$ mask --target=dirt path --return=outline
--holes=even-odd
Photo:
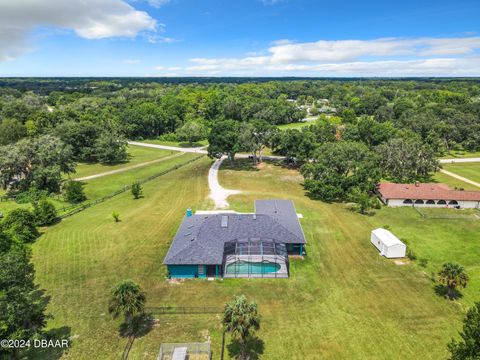
[[[449,176],[453,177],[457,179],[475,186],[480,188],[480,183],[474,181],[456,174],[452,172],[442,169],[439,171]]]
[[[237,190],[231,190],[223,188],[219,183],[218,178],[218,171],[225,157],[223,157],[214,162],[209,171],[208,178],[210,193],[209,197],[214,201],[216,209],[224,209],[229,207],[229,204],[227,200],[228,196],[241,193],[241,191]]]
[[[82,181],[89,180],[97,178],[111,175],[116,174],[137,168],[138,168],[153,164],[167,160],[173,158],[180,156],[184,154],[183,152],[180,152],[175,154],[157,159],[150,161],[142,163],[113,170],[88,176],[77,178],[73,180]]]

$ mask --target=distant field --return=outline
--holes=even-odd
[[[464,310],[478,298],[480,288],[480,240],[477,235],[480,231],[480,221],[462,220],[431,220],[423,218],[412,208],[382,208],[373,216],[363,216],[351,211],[344,204],[327,204],[306,198],[298,172],[272,164],[263,165],[260,169],[251,169],[249,160],[238,160],[239,166],[220,170],[220,183],[227,188],[243,190],[242,194],[228,198],[232,208],[239,211],[252,211],[254,199],[287,198],[294,200],[298,212],[303,214],[302,224],[308,241],[306,260],[294,259],[290,262],[291,277],[287,279],[228,279],[221,281],[190,280],[175,285],[165,282],[166,270],[162,262],[187,207],[202,209],[208,206],[207,172],[212,161],[205,158],[144,185],[144,198],[136,200],[126,193],[74,216],[49,229],[32,247],[39,286],[51,297],[49,309],[54,318],[48,322],[51,329],[62,328],[73,340],[71,349],[63,357],[70,359],[102,359],[119,358],[127,341],[118,334],[119,320],[112,320],[106,310],[109,290],[119,280],[130,278],[138,282],[147,293],[147,306],[209,306],[220,307],[235,294],[244,294],[257,301],[262,318],[261,330],[258,335],[262,342],[260,359],[447,359],[446,343],[459,331]],[[190,342],[211,340],[215,359],[219,359],[222,329],[219,315],[162,315],[149,333],[135,340],[129,359],[154,359],[162,342]],[[388,225],[393,232],[407,241],[418,257],[428,259],[426,270],[415,263],[399,266],[380,256],[369,240],[372,228]],[[429,277],[444,261],[457,261],[466,267],[471,279],[462,299],[455,302],[447,301],[435,293]],[[114,211],[119,212],[122,222],[114,223],[110,215]],[[226,359],[233,358],[227,347]]]
[[[172,159],[167,159],[163,162],[152,164],[145,167],[129,170],[123,173],[117,174],[112,179],[112,175],[84,182],[88,200],[93,200],[111,193],[119,189],[125,185],[129,185],[136,180],[142,179],[167,168],[175,165],[176,163],[188,160],[192,156],[188,155],[183,157],[178,152],[168,151],[137,146],[129,146],[128,150],[130,157],[128,162],[114,165],[80,163],[77,167],[77,172],[71,176],[74,178],[88,176],[127,167],[141,163],[172,156]],[[5,201],[0,203],[0,211],[5,214],[14,209],[19,208],[23,208],[32,209],[31,204],[19,204],[14,201]],[[49,198],[59,211],[72,205],[63,200],[62,196],[55,195]]]
[[[182,163],[198,156],[198,154],[182,153],[175,152],[177,155],[164,161],[152,164],[147,166],[129,170],[127,171],[116,174],[84,181],[85,187],[84,187],[88,200],[92,200],[97,199],[123,188],[124,186],[129,185],[136,181],[141,180],[170,168],[177,164]]]
[[[444,169],[459,175],[473,181],[480,183],[480,162],[474,162],[470,163],[462,163],[442,164]],[[480,190],[477,186],[476,188],[478,190]]]
[[[191,144],[187,142],[170,141],[166,141],[155,139],[146,139],[139,142],[156,144],[169,146],[180,147],[200,147],[208,145],[208,141],[206,140],[202,140],[202,141]]]
[[[175,152],[132,145],[128,145],[128,150],[129,158],[127,162],[111,165],[96,163],[79,163],[76,169],[76,173],[71,175],[72,178],[79,178],[92,175],[119,169],[130,166],[154,160],[174,154]]]
[[[480,152],[472,152],[456,151],[452,151],[447,154],[441,157],[442,158],[465,158],[480,157]]]
[[[480,190],[479,188],[474,185],[467,183],[443,173],[437,172],[433,177],[434,182],[442,183],[446,184],[452,188],[455,188],[469,190]]]
[[[296,129],[298,130],[306,126],[313,124],[313,122],[295,122],[297,123],[284,124],[276,126],[281,130],[294,129]]]

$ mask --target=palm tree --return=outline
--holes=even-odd
[[[112,289],[108,309],[109,313],[115,318],[122,314],[124,315],[127,326],[131,325],[133,317],[144,312],[146,298],[145,294],[141,291],[140,286],[131,280],[125,280],[118,284]]]
[[[260,327],[260,317],[258,313],[256,302],[248,302],[245,296],[241,296],[236,296],[233,301],[225,305],[223,321],[224,329],[231,333],[232,337],[239,341],[240,349],[240,358],[245,358],[247,350],[247,341],[254,331],[258,330]]]
[[[461,265],[454,263],[445,263],[442,267],[438,274],[439,282],[446,286],[448,291],[447,295],[449,299],[455,299],[455,288],[465,288],[469,279],[468,275],[466,274],[465,270]]]

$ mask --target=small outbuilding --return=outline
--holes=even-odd
[[[377,228],[371,232],[371,243],[380,251],[380,255],[384,256],[387,258],[398,258],[405,257],[406,253],[406,245],[401,241],[393,234],[389,231],[385,229],[381,228]]]

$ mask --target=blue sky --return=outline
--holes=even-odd
[[[0,76],[480,76],[480,1],[363,1],[261,0],[47,0],[0,1]]]

